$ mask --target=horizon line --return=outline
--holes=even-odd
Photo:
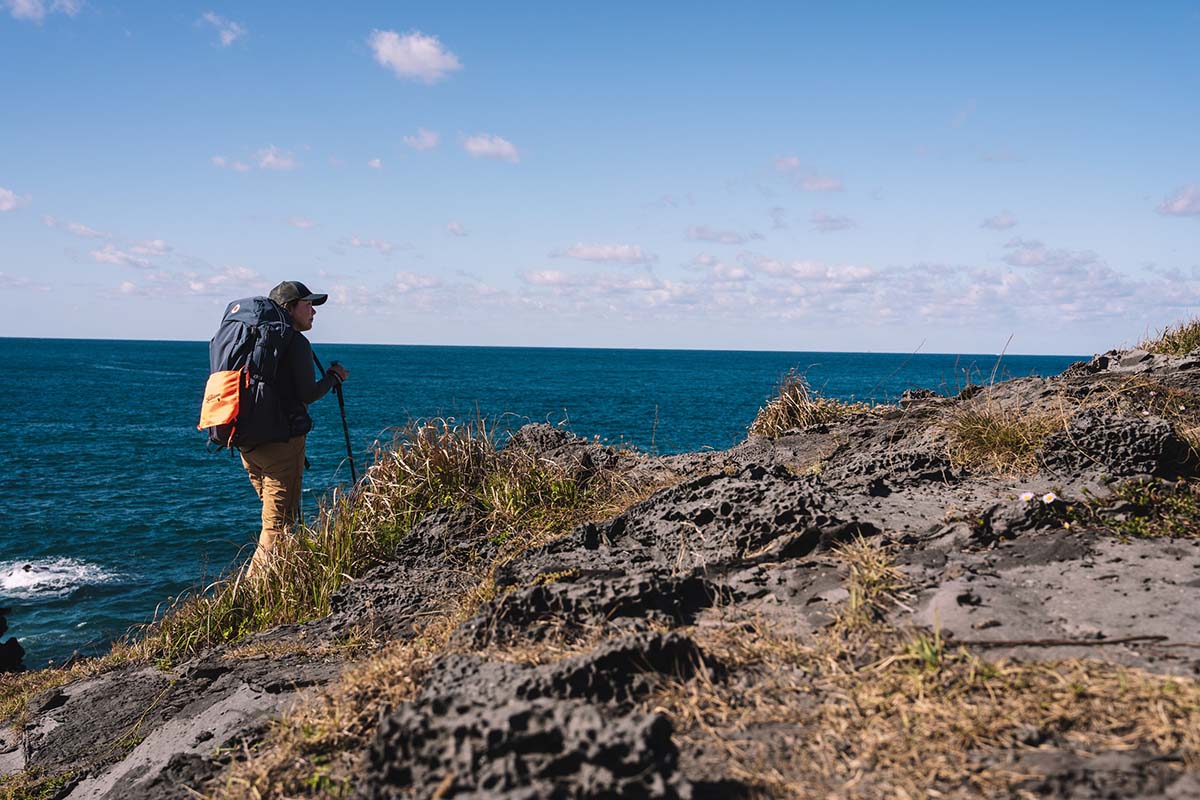
[[[371,343],[340,341],[313,342],[314,346],[347,345],[357,347],[386,347],[484,349],[573,350],[605,350],[628,351],[764,353],[797,353],[893,355],[911,357],[920,355],[931,356],[982,356],[1000,358],[1011,356],[1042,358],[1073,358],[1087,360],[1098,354],[993,352],[989,353],[897,351],[873,350],[796,350],[774,349],[659,347],[636,347],[564,345],[449,344],[385,343]],[[27,341],[131,342],[182,343],[208,344],[205,340],[181,339],[139,338],[17,336],[0,335],[0,340]]]

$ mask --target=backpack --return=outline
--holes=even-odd
[[[208,431],[209,441],[222,447],[250,447],[269,442],[286,441],[292,433],[292,426],[281,405],[278,392],[274,385],[279,365],[294,333],[288,311],[266,297],[252,297],[231,302],[227,307],[217,332],[210,341],[210,374],[204,392],[198,429]]]

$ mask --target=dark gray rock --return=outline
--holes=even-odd
[[[0,673],[21,671],[25,668],[23,662],[24,650],[16,638],[10,638],[6,641],[0,641]],[[7,624],[6,615],[11,611],[7,608],[0,608],[0,638],[7,630]]]
[[[463,590],[466,575],[472,574],[472,568],[495,557],[497,545],[484,534],[473,515],[465,510],[443,508],[427,513],[400,542],[393,560],[378,566],[338,590],[331,599],[331,617],[313,628],[325,628],[334,635],[354,626],[364,626],[380,638],[410,638],[414,633],[414,626],[425,618],[426,613],[448,597]]]
[[[1019,499],[999,502],[988,508],[976,519],[972,539],[976,543],[987,543],[1000,539],[1010,539],[1022,534],[1040,530],[1062,528],[1063,522],[1068,520],[1065,511],[1065,505],[1060,499],[1049,503],[1043,501],[1042,497],[1035,497],[1025,502]]]
[[[676,775],[678,752],[671,738],[672,726],[666,716],[633,711],[629,704],[652,688],[655,675],[688,678],[701,664],[700,654],[690,640],[680,636],[655,634],[631,637],[610,643],[591,654],[540,668],[491,663],[469,656],[451,656],[436,663],[421,695],[383,719],[369,752],[366,772],[358,786],[359,798],[441,797],[502,798],[583,797],[673,798],[689,792],[687,782]]]
[[[620,460],[616,450],[574,435],[564,429],[544,423],[527,424],[514,432],[504,446],[503,453],[520,453],[553,464],[571,479],[584,485],[601,470],[614,466]]]
[[[1040,459],[1047,470],[1064,475],[1101,474],[1113,477],[1127,477],[1144,474],[1168,478],[1193,477],[1198,473],[1196,457],[1187,441],[1177,434],[1170,422],[1158,416],[1129,416],[1103,413],[1088,410],[1073,417],[1066,430],[1050,435],[1044,444]]]
[[[522,639],[536,641],[552,634],[569,636],[593,626],[609,624],[618,627],[644,627],[655,624],[684,625],[693,622],[697,613],[729,595],[719,587],[699,575],[677,576],[664,569],[640,569],[626,575],[613,571],[588,571],[563,576],[555,580],[508,593],[489,603],[455,632],[455,642],[475,647],[515,642]]]
[[[903,391],[899,399],[898,403],[901,408],[905,408],[923,403],[937,400],[940,397],[936,391],[929,389],[920,388],[916,389],[910,389]]]
[[[617,569],[626,572],[648,567],[663,568],[684,575],[694,568],[709,568],[738,559],[750,558],[782,537],[814,529],[818,531],[838,529],[858,521],[844,518],[829,510],[837,504],[816,476],[798,477],[782,466],[765,467],[751,463],[734,474],[717,473],[698,477],[659,492],[608,521],[585,525],[498,574],[499,584],[507,586],[531,580],[544,573],[573,568],[584,570]],[[871,526],[863,524],[864,532],[872,532]]]
[[[1181,758],[1162,755],[1142,749],[1131,751],[1111,751],[1093,754],[1073,752],[1070,748],[1049,748],[1044,746],[1035,751],[1020,752],[1014,765],[1005,765],[1014,771],[1037,776],[1021,782],[1013,788],[1019,793],[1046,798],[1108,798],[1124,800],[1128,798],[1171,798],[1196,797],[1192,792],[1198,785],[1194,776],[1181,775],[1179,768]]]

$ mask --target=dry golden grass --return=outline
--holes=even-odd
[[[1021,475],[1033,472],[1038,468],[1037,453],[1052,432],[1063,429],[1064,423],[1061,417],[1048,413],[1009,408],[998,404],[972,400],[951,412],[946,423],[948,437],[947,452],[953,465],[975,472],[987,472],[1004,475]]]
[[[273,726],[267,739],[234,763],[220,785],[209,788],[216,796],[228,798],[254,798],[310,796],[341,796],[352,781],[361,749],[377,724],[382,710],[413,698],[428,667],[446,645],[437,630],[408,642],[392,642],[368,659],[346,670],[337,684],[313,696],[310,701],[299,706]]]
[[[716,682],[702,673],[690,681],[670,681],[644,702],[645,707],[667,712],[675,721],[676,736],[690,768],[710,776],[741,780],[768,797],[806,798],[849,797],[882,798],[1013,796],[1024,776],[1008,757],[1043,741],[1056,748],[1082,754],[1143,748],[1178,757],[1183,768],[1200,768],[1200,682],[1164,677],[1114,665],[1083,660],[1034,663],[988,662],[962,649],[951,649],[937,632],[900,631],[863,612],[902,602],[906,585],[884,546],[860,540],[840,549],[852,598],[833,626],[813,638],[784,634],[758,619],[745,619],[691,631],[709,659],[723,666],[726,677]]]
[[[810,387],[805,377],[795,370],[791,370],[782,379],[776,395],[764,406],[760,408],[749,428],[749,433],[775,438],[788,430],[836,421],[852,415],[869,413],[878,408],[867,403],[846,403],[821,396]]]
[[[866,631],[882,621],[886,612],[900,602],[906,594],[907,582],[902,572],[895,566],[890,549],[857,536],[852,542],[842,545],[835,550],[835,555],[846,563],[848,571],[846,586],[850,596],[835,620],[835,629],[843,632]]]
[[[1200,318],[1194,318],[1166,328],[1155,337],[1140,344],[1140,348],[1152,353],[1168,355],[1185,355],[1200,348]]]
[[[1143,748],[1178,756],[1186,769],[1200,768],[1200,688],[1194,680],[1165,678],[1114,665],[1078,660],[1040,663],[989,663],[962,650],[939,653],[935,662],[914,650],[912,638],[881,632],[869,643],[856,648],[835,636],[804,642],[758,625],[751,633],[742,627],[697,631],[694,636],[707,653],[728,668],[732,677],[717,684],[702,677],[689,682],[674,682],[649,699],[645,706],[665,710],[674,718],[683,752],[700,752],[699,768],[747,782],[769,796],[800,798],[853,797],[1011,796],[1024,775],[1006,764],[1008,754],[1033,748],[1025,742],[1043,740],[1058,748],[1082,754]]]

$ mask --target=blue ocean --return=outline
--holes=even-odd
[[[21,640],[30,667],[104,651],[113,639],[152,619],[158,606],[182,592],[206,584],[253,550],[260,508],[238,459],[208,450],[195,422],[208,369],[207,342],[0,339],[0,358],[7,378],[0,383],[0,449],[5,467],[0,476],[0,606],[9,608],[9,634]],[[1019,376],[1056,374],[1081,357],[910,354],[324,345],[315,337],[314,348],[324,363],[337,359],[353,371],[344,391],[351,442],[362,471],[376,442],[390,442],[395,429],[411,419],[486,415],[512,428],[531,420],[563,425],[576,434],[660,453],[726,448],[743,439],[748,425],[790,368],[802,370],[820,393],[841,399],[892,401],[907,388],[930,388],[950,395],[969,383]],[[316,426],[309,438],[304,513],[314,514],[321,494],[350,477],[337,400],[331,395],[311,407]]]

